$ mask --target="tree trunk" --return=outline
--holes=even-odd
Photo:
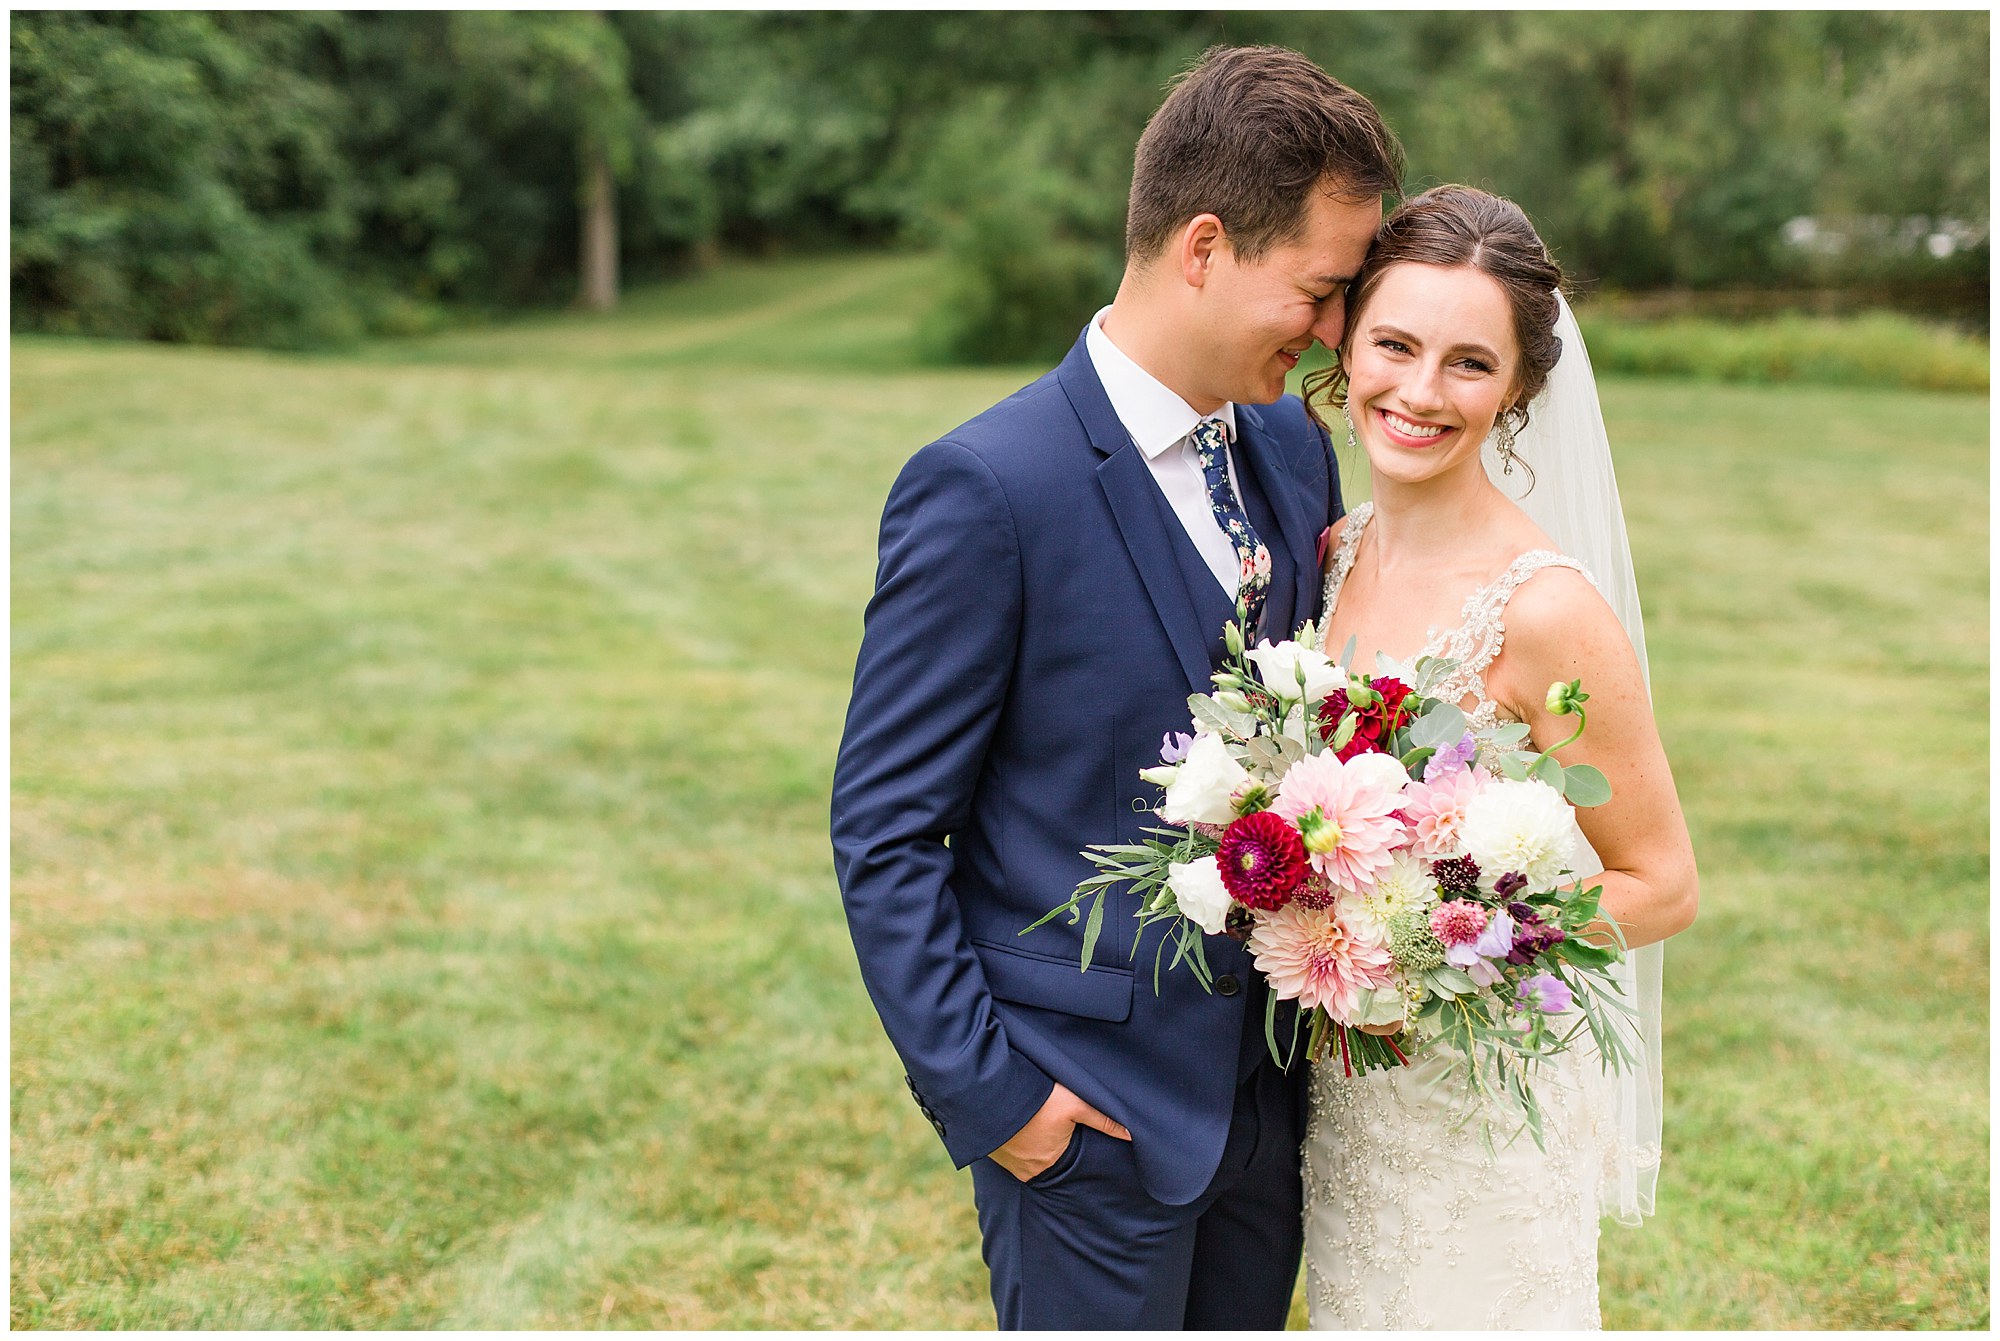
[[[616,307],[618,293],[618,246],[615,189],[609,156],[600,144],[589,144],[584,151],[585,197],[582,208],[580,252],[580,303],[589,309],[603,311]]]

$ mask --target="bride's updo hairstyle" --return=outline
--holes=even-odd
[[[1385,221],[1346,295],[1347,326],[1340,353],[1344,356],[1366,306],[1387,270],[1403,262],[1474,269],[1498,282],[1508,299],[1521,358],[1513,402],[1499,418],[1517,432],[1528,420],[1527,404],[1542,390],[1563,349],[1554,331],[1559,311],[1556,292],[1563,284],[1563,274],[1523,211],[1511,201],[1466,185],[1442,185],[1405,200]],[[1304,398],[1315,420],[1325,426],[1314,402],[1323,400],[1339,408],[1346,404],[1347,381],[1341,362],[1306,379]]]

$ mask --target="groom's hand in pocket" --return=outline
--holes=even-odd
[[[1006,1143],[991,1154],[991,1158],[1019,1181],[1027,1182],[1052,1166],[1066,1150],[1077,1126],[1088,1126],[1121,1140],[1131,1141],[1130,1131],[1090,1105],[1058,1082],[1037,1114]]]

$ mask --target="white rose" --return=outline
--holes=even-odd
[[[1385,753],[1365,752],[1354,756],[1344,763],[1344,772],[1368,788],[1391,792],[1400,792],[1411,780],[1407,771],[1397,759]]]
[[[1292,641],[1272,644],[1267,638],[1255,648],[1246,652],[1244,657],[1256,665],[1264,686],[1286,697],[1296,696],[1299,691],[1301,674],[1304,679],[1304,697],[1309,703],[1323,699],[1346,682],[1345,672],[1317,650]]]
[[[1483,788],[1467,805],[1459,839],[1489,882],[1509,872],[1526,876],[1531,892],[1551,890],[1574,857],[1578,834],[1572,808],[1555,789],[1535,779],[1497,781]]]
[[[1250,774],[1234,759],[1221,737],[1209,731],[1198,734],[1166,791],[1160,814],[1168,823],[1181,824],[1196,822],[1227,825],[1237,818],[1231,796],[1252,780]]]
[[[1220,876],[1216,858],[1212,855],[1192,863],[1170,863],[1167,883],[1175,896],[1179,911],[1202,928],[1205,933],[1213,935],[1223,931],[1231,903],[1227,890]]]

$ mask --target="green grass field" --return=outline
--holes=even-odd
[[[612,319],[561,318],[318,359],[31,338],[13,343],[12,1323],[23,1328],[990,1327],[969,1191],[910,1102],[858,979],[830,868],[825,803],[887,484],[914,448],[1027,379],[1028,372],[929,369],[912,333],[934,273],[919,259],[745,266],[637,298]],[[1604,391],[1648,614],[1656,698],[1705,875],[1703,917],[1668,953],[1668,1151],[1655,1220],[1605,1232],[1605,1322],[1630,1328],[1981,1327],[1988,1322],[1987,398],[1976,395],[1608,380]]]

